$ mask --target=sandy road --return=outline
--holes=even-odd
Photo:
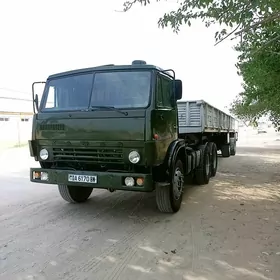
[[[270,148],[244,147],[238,149],[238,155],[229,159],[219,159],[219,172],[211,183],[204,187],[191,187],[186,190],[181,211],[173,216],[159,213],[155,206],[153,194],[142,194],[126,192],[111,193],[99,190],[94,191],[88,203],[81,205],[69,205],[60,198],[56,187],[30,184],[28,177],[29,160],[24,163],[8,161],[7,153],[0,155],[1,164],[0,179],[1,196],[0,207],[0,280],[34,279],[101,280],[129,279],[140,280],[145,279],[225,280],[229,279],[276,280],[280,279],[280,178],[279,170],[280,164],[280,149]],[[20,154],[20,158],[28,158],[26,148],[15,152]]]

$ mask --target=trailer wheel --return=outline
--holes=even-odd
[[[236,154],[236,141],[234,141],[234,142],[230,147],[230,155],[235,156]]]
[[[159,184],[156,185],[156,200],[157,206],[160,212],[167,213],[175,213],[180,209],[183,195],[184,181],[184,170],[183,165],[181,160],[177,160],[174,166],[172,173],[171,183],[170,184],[166,186],[162,186]]]
[[[229,144],[225,144],[223,145],[222,145],[221,149],[222,157],[230,157],[231,153],[230,150],[230,146]]]
[[[201,158],[199,166],[195,169],[195,182],[197,185],[201,185],[208,184],[211,176],[211,156],[209,146],[210,145],[206,144],[199,147],[202,152]]]
[[[209,145],[209,148],[211,156],[211,164],[210,169],[212,178],[213,177],[215,177],[217,171],[218,163],[217,147],[215,143],[213,142],[211,142],[207,145]]]
[[[80,203],[84,202],[88,199],[92,192],[93,188],[91,187],[82,187],[74,186],[62,185],[58,185],[59,192],[62,198],[66,201],[70,203]]]

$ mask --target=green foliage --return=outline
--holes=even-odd
[[[272,122],[277,132],[278,131],[279,133],[280,129],[280,114],[276,112],[271,112],[270,119]]]
[[[236,36],[242,33],[243,35],[250,31],[254,31],[262,25],[269,24],[274,20],[280,18],[280,0],[221,0],[179,0],[179,7],[177,10],[166,13],[160,18],[158,22],[159,26],[163,27],[171,26],[174,32],[179,32],[181,26],[186,24],[191,27],[191,21],[199,19],[203,21],[207,27],[215,23],[223,24],[227,27],[216,32],[215,38],[218,42],[230,36]],[[124,2],[123,6],[125,11],[128,11],[134,4],[139,3],[145,6],[150,4],[151,0],[133,0]],[[164,0],[154,0],[154,2],[159,2]]]
[[[253,34],[248,34],[247,40],[237,46],[236,49],[241,52],[237,66],[239,70],[239,74],[243,77],[244,83],[244,90],[240,95],[243,101],[244,110],[247,110],[249,106],[255,102],[262,105],[258,107],[260,111],[254,111],[257,118],[263,113],[268,113],[271,115],[271,119],[274,125],[278,128],[280,123],[280,119],[278,119],[280,115],[280,26],[278,22],[278,26],[277,24],[268,25],[261,28]]]
[[[246,126],[251,125],[256,123],[258,118],[266,111],[266,105],[262,103],[258,102],[256,102],[252,104],[246,104],[242,99],[238,98],[232,102],[230,110],[230,113],[235,116],[246,125]]]
[[[201,20],[208,27],[217,23],[224,26],[213,35],[217,44],[228,38],[240,38],[239,42],[234,48],[240,52],[237,65],[238,74],[242,76],[244,81],[243,91],[232,104],[231,112],[241,119],[248,121],[256,121],[258,117],[265,113],[270,113],[271,119],[277,127],[280,125],[280,20],[280,0],[187,0],[180,0],[178,9],[169,13],[165,13],[158,21],[159,26],[164,28],[170,25],[174,32],[179,32],[182,25],[186,25],[191,26],[192,20]],[[139,3],[143,5],[150,4],[150,0],[134,0],[124,2],[124,11],[128,11],[134,4]],[[155,3],[164,0],[154,0]]]
[[[268,109],[280,111],[280,106],[278,109],[278,104],[280,105],[280,39],[280,27],[278,33],[278,34],[267,36],[266,42],[264,39],[260,46],[258,46],[259,42],[254,42],[249,45],[247,43],[236,48],[242,52],[239,58],[238,68],[239,70],[239,74],[242,75],[244,82],[244,91],[243,95],[247,102],[249,103],[255,100],[267,103]]]

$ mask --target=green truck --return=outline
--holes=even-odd
[[[32,128],[32,138],[29,142],[30,155],[40,163],[40,168],[30,168],[30,180],[35,183],[52,184],[58,185],[59,192],[63,199],[71,203],[82,203],[88,199],[94,188],[106,189],[112,192],[118,190],[144,192],[155,192],[157,208],[162,212],[175,213],[180,209],[186,181],[199,185],[208,184],[210,178],[216,175],[218,163],[218,150],[221,150],[223,157],[228,157],[236,152],[237,133],[233,125],[234,119],[203,101],[179,101],[182,97],[182,81],[175,78],[175,73],[172,69],[165,70],[137,59],[130,65],[106,65],[60,73],[49,76],[44,86],[44,90],[41,99],[35,92],[36,83],[32,84],[34,114]]]

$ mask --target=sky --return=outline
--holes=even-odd
[[[241,85],[242,81],[236,72],[237,53],[233,49],[233,41],[227,40],[215,47],[214,34],[220,27],[206,28],[200,21],[195,21],[191,27],[184,26],[179,34],[175,34],[171,28],[160,29],[157,24],[158,19],[165,13],[178,7],[177,0],[164,1],[147,6],[136,5],[127,13],[119,12],[122,8],[123,0],[82,0],[78,1],[68,0],[10,0],[0,2],[0,94],[5,92],[12,96],[19,95],[26,99],[31,91],[32,82],[45,80],[51,74],[69,70],[106,64],[129,64],[136,59],[140,59],[163,68],[171,68],[175,70],[177,78],[183,80],[183,100],[203,99],[214,106],[227,112],[226,107],[242,89]],[[2,90],[4,88],[12,89],[23,93]],[[0,98],[0,106],[4,104]]]

